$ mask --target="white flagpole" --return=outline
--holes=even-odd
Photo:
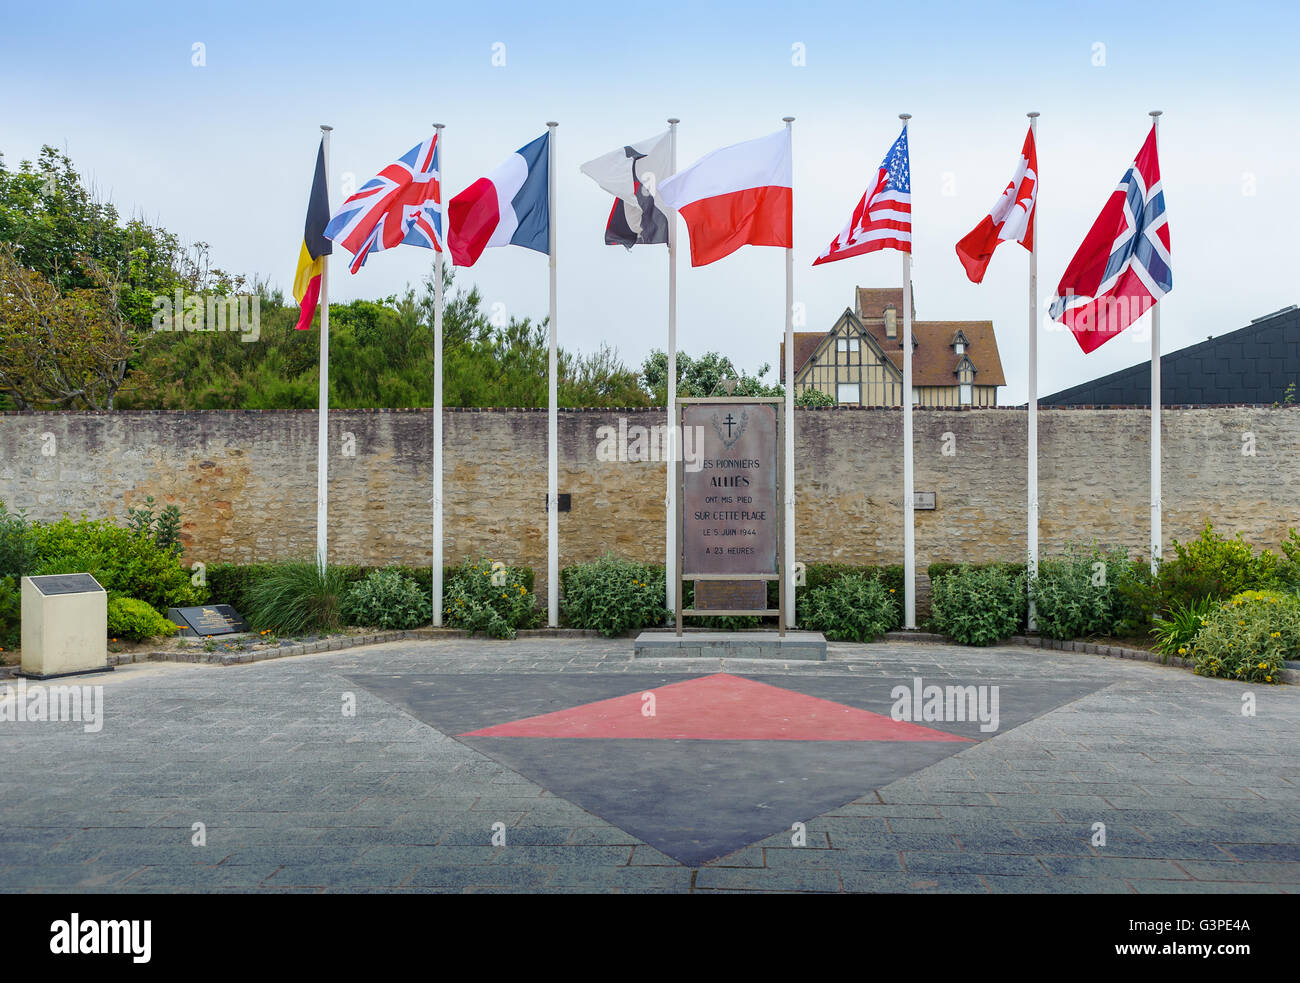
[[[1151,449],[1150,472],[1151,502],[1151,568],[1153,574],[1157,572],[1162,553],[1161,427],[1161,375],[1160,352],[1160,307],[1158,302],[1152,307],[1151,338]],[[1158,122],[1162,111],[1156,110],[1149,113],[1152,118],[1158,144]]]
[[[666,608],[675,611],[676,603],[676,479],[676,427],[677,423],[676,404],[676,261],[677,213],[674,208],[667,211],[668,229],[668,308],[667,391],[667,423],[665,452],[667,467],[665,583],[666,593]],[[677,173],[676,138],[677,118],[669,118],[669,144],[672,173]]]
[[[558,513],[558,473],[557,450],[558,437],[556,251],[556,174],[555,145],[558,122],[548,121],[548,173],[549,287],[548,428],[547,548],[548,626],[558,628],[559,612]]]
[[[785,623],[788,628],[796,626],[795,559],[795,490],[794,435],[795,426],[794,395],[793,273],[793,245],[785,251],[785,394],[784,499],[784,541],[782,551],[784,560],[786,583]],[[783,117],[788,132],[795,117]]]
[[[904,539],[905,595],[904,628],[911,630],[916,628],[916,584],[914,506],[912,382],[913,378],[911,270],[911,250],[903,253],[903,302],[904,306],[903,345],[903,391],[904,491]],[[907,130],[911,114],[906,113],[899,116]]]
[[[318,442],[317,481],[317,564],[323,571],[327,562],[328,486],[328,415],[329,393],[328,369],[329,339],[329,304],[328,291],[329,253],[322,256],[321,284],[320,288],[321,324],[319,351]],[[321,124],[327,203],[329,198],[329,157],[331,126]]]
[[[1039,177],[1035,174],[1035,201],[1031,218],[1032,244],[1029,269],[1028,396],[1028,464],[1027,483],[1028,611],[1027,626],[1030,631],[1037,631],[1035,602],[1033,594],[1038,570],[1038,515],[1037,368],[1038,301],[1037,284]],[[1035,152],[1037,140],[1036,131],[1039,112],[1028,113]]]
[[[443,574],[444,560],[443,525],[444,521],[443,504],[443,329],[444,296],[443,279],[444,259],[443,250],[436,250],[435,255],[434,377],[433,423],[433,517],[431,570],[432,580],[431,600],[433,626],[441,627],[443,615]],[[444,202],[442,218],[444,244],[447,230],[445,163],[443,140],[444,123],[434,123],[439,164],[439,197]]]

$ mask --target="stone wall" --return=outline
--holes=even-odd
[[[44,520],[68,513],[125,520],[126,509],[148,496],[180,506],[190,559],[239,562],[310,555],[315,543],[316,417],[312,411],[204,411],[200,412],[0,413],[0,501]],[[1164,542],[1192,537],[1206,518],[1257,545],[1275,547],[1289,526],[1300,526],[1300,407],[1167,408],[1163,415]],[[937,410],[916,411],[916,490],[936,492],[938,509],[916,512],[918,568],[936,560],[1020,558],[1025,550],[1026,416],[1024,409]],[[896,410],[835,409],[797,411],[798,559],[863,563],[901,562],[901,413]],[[331,413],[330,554],[332,560],[372,564],[429,562],[431,540],[431,413],[380,410]],[[546,412],[526,410],[446,411],[446,558],[481,554],[535,567],[543,589],[546,560]],[[1145,552],[1148,536],[1149,413],[1134,409],[1052,409],[1039,413],[1041,534],[1043,554],[1093,539]],[[572,510],[559,516],[561,565],[607,552],[663,562],[664,465],[598,460],[598,427],[659,424],[661,411],[564,411],[559,415],[560,491],[571,494]]]

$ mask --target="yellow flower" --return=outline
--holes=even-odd
[[[1178,648],[1178,653],[1180,656],[1185,654],[1187,650],[1183,647]]]
[[[1261,669],[1265,669],[1267,667],[1266,663],[1262,662],[1260,662],[1257,667],[1257,668]]]
[[[1270,682],[1270,684],[1273,680],[1271,675],[1269,675],[1265,677],[1265,681]]]
[[[896,590],[892,588],[888,591],[892,594],[896,593]]]

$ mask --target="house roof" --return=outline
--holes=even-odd
[[[985,386],[1002,386],[1006,383],[992,321],[914,321],[912,327],[917,346],[913,355],[913,386],[954,386],[957,382],[956,371],[964,356],[956,354],[951,344],[958,331],[963,332],[969,342],[966,353],[976,370],[975,384]],[[904,355],[898,338],[888,338],[885,333],[884,312],[891,305],[897,310],[899,333],[902,333],[902,288],[858,288],[855,294],[855,311],[850,312],[884,352],[889,360],[901,373]],[[829,332],[795,332],[794,362],[797,376]],[[780,347],[780,380],[784,381],[784,342]]]
[[[1300,383],[1300,311],[1293,306],[1257,319],[1239,329],[1161,356],[1161,396],[1163,405],[1212,405],[1269,404],[1284,400],[1288,383]],[[1038,399],[1040,406],[1102,405],[1113,406],[1150,406],[1150,362],[1150,360]]]

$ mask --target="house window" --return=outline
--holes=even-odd
[[[851,352],[855,353],[859,351],[860,345],[858,338],[846,338],[842,337],[837,340],[837,348],[838,352],[845,353]]]
[[[962,383],[959,387],[959,397],[961,405],[970,405],[973,401],[973,386],[969,383]]]
[[[856,383],[851,384],[841,383],[837,387],[837,401],[840,403],[849,403],[856,404],[860,402],[860,385]]]
[[[913,405],[920,405],[920,394],[919,389],[913,388],[912,393],[912,401]]]
[[[959,341],[955,345],[955,353],[958,355],[962,355],[965,351],[965,347],[964,343]]]

